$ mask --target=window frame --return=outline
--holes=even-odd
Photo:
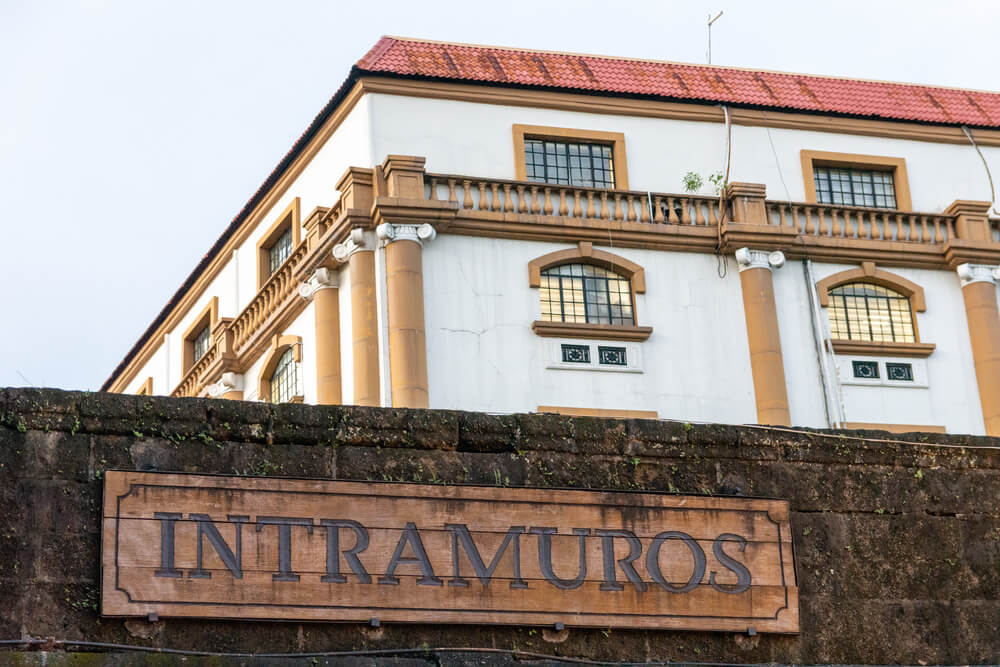
[[[258,387],[257,400],[271,404],[271,379],[282,356],[290,347],[293,352],[293,362],[299,366],[297,370],[300,385],[297,389],[304,392],[304,381],[302,365],[302,338],[298,336],[284,335],[274,335],[271,346],[265,358],[258,376]],[[304,397],[302,393],[291,396],[288,403],[304,403]]]
[[[878,207],[879,210],[894,211],[912,211],[912,205],[905,158],[820,151],[802,149],[800,154],[807,203],[831,206],[842,206],[838,204],[819,204],[815,184],[815,167],[847,168],[882,171],[889,171],[893,173],[896,203],[896,209]]]
[[[208,303],[186,330],[183,336],[182,367],[182,376],[187,374],[196,362],[194,358],[194,342],[198,335],[207,328],[209,335],[209,350],[211,349],[213,331],[218,321],[218,296],[213,296]]]
[[[830,340],[834,351],[839,354],[867,354],[879,356],[898,356],[927,357],[937,348],[934,344],[921,342],[917,313],[926,311],[926,302],[923,288],[901,276],[876,268],[875,262],[864,262],[860,268],[851,269],[832,274],[816,283],[819,303],[822,308],[827,309],[831,307],[831,290],[853,283],[871,283],[895,291],[907,299],[913,324],[914,342],[874,341],[832,338],[832,333]],[[829,327],[829,310],[826,311],[826,322]]]
[[[652,327],[638,325],[639,317],[636,295],[646,293],[645,273],[643,267],[623,257],[593,248],[592,242],[580,241],[576,247],[546,254],[529,262],[529,288],[541,288],[541,271],[565,264],[589,264],[613,271],[629,281],[632,303],[633,320],[637,324],[623,325],[553,321],[537,319],[530,326],[538,336],[549,337],[587,338],[605,340],[645,341],[652,333]],[[540,313],[540,296],[536,295],[536,303]]]
[[[143,396],[153,396],[153,380],[152,376],[148,376],[140,386],[135,393],[136,395]]]
[[[289,258],[301,241],[300,197],[295,197],[278,217],[257,243],[258,266],[257,271],[257,287],[258,291],[277,271],[271,272],[270,267],[270,250],[286,231],[291,230],[291,251]]]
[[[602,324],[610,326],[634,326],[636,322],[635,309],[636,301],[631,278],[609,267],[603,266],[591,261],[587,262],[579,260],[555,264],[540,270],[540,278],[557,278],[559,285],[559,303],[561,319],[557,320],[544,320],[544,312],[542,320],[551,322],[570,323],[565,318],[567,314],[567,306],[573,306],[575,302],[568,300],[564,297],[563,278],[572,279],[577,277],[560,273],[555,276],[545,276],[546,272],[563,267],[573,266],[590,267],[607,271],[612,275],[606,276],[588,276],[584,274],[579,277],[583,283],[582,292],[584,315],[584,322],[575,322],[571,323]],[[629,308],[632,322],[628,323],[621,323],[594,321],[590,321],[591,309],[592,302],[587,299],[588,291],[586,287],[586,282],[589,277],[604,282],[606,288],[605,293],[609,294],[608,311],[608,319],[613,319],[610,297],[611,290],[609,284],[611,280],[628,284]],[[594,317],[598,318],[600,314],[594,313]],[[617,319],[625,320],[624,316]]]
[[[527,181],[527,170],[525,150],[525,139],[547,140],[563,142],[598,143],[611,145],[615,187],[606,191],[629,190],[629,186],[624,133],[519,124],[513,124],[512,128],[514,149],[515,181]],[[553,187],[586,187],[580,186],[549,184]],[[605,188],[593,188],[601,191]]]

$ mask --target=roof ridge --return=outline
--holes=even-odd
[[[705,64],[647,58],[539,49],[435,40],[400,36],[387,35],[381,37],[379,41],[357,65],[363,69],[367,68],[362,62],[367,61],[373,65],[391,46],[393,42],[404,42],[487,50],[497,50],[528,54],[545,54],[570,57],[580,57],[619,62],[633,62],[712,70],[721,70],[768,74],[789,77],[801,77],[906,87],[911,88],[915,87],[927,89],[977,93],[991,95],[1000,95],[1000,91],[878,79],[860,78],[841,75],[820,74],[712,64]],[[375,58],[369,58],[384,41],[386,43]]]

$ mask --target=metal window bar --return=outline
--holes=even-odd
[[[615,188],[613,155],[610,145],[595,143],[576,143],[548,141],[537,139],[527,139],[525,143],[525,157],[526,173],[528,180],[553,184],[611,189]]]
[[[814,181],[818,203],[860,206],[893,209],[897,206],[893,171],[870,170],[828,167],[815,167],[814,172]]]
[[[193,341],[193,361],[197,362],[208,352],[210,340],[210,327],[207,325],[198,332]]]
[[[866,283],[853,283],[835,288],[830,291],[831,300],[829,316],[832,337],[853,340],[906,342],[915,342],[915,330],[908,297],[878,285]]]
[[[290,226],[275,242],[269,249],[269,270],[272,275],[290,255],[292,250],[292,231]]]
[[[278,360],[270,381],[270,399],[272,403],[281,403],[289,401],[293,396],[297,395],[298,381],[298,369],[295,361],[292,347],[288,347]]]
[[[631,325],[635,323],[630,280],[601,267],[583,264],[567,264],[542,271],[541,299],[543,319],[551,321],[577,322],[598,323],[617,325]],[[555,300],[558,296],[558,308]]]

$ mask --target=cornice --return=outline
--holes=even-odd
[[[724,113],[718,104],[690,102],[675,102],[608,95],[570,93],[544,90],[409,79],[367,75],[359,78],[359,84],[364,92],[442,99],[480,103],[558,109],[591,113],[724,123]],[[862,135],[899,139],[968,145],[969,141],[960,127],[818,114],[784,112],[729,106],[731,121],[738,125]],[[975,137],[979,145],[1000,146],[1000,131],[976,128]]]

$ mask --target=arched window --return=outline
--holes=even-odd
[[[589,264],[571,263],[552,267],[541,271],[540,282],[541,316],[543,321],[620,325],[634,325],[635,321],[630,280],[626,277],[605,268]]]
[[[275,403],[287,402],[301,393],[298,388],[299,383],[298,372],[298,365],[294,358],[294,352],[292,347],[287,347],[278,359],[270,379],[270,402]]]
[[[902,276],[876,268],[874,262],[863,262],[861,267],[843,271],[827,276],[816,283],[820,305],[827,309],[833,350],[839,354],[857,354],[926,357],[936,348],[934,344],[921,342],[916,314],[927,310],[923,288]]]
[[[302,351],[301,337],[288,335],[274,335],[271,348],[264,358],[258,378],[258,399],[274,403],[291,402],[303,402],[302,380],[300,366]]]
[[[913,317],[909,297],[886,287],[869,282],[853,282],[830,289],[828,311],[831,334],[834,339],[879,342],[915,342],[916,338]]]

